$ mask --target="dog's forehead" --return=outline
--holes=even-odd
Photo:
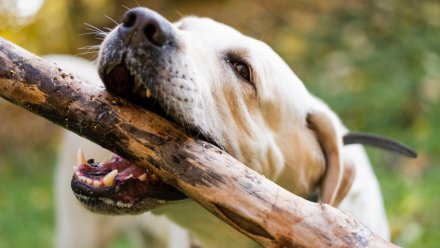
[[[196,34],[205,35],[215,35],[221,34],[229,36],[239,36],[242,34],[235,29],[225,24],[218,22],[206,17],[201,17],[189,16],[183,18],[174,24],[179,28],[179,29],[192,32]]]
[[[232,46],[240,46],[247,47],[251,46],[253,47],[261,45],[260,42],[250,37],[243,34],[237,30],[232,27],[205,17],[194,17],[186,17],[175,23],[177,28],[184,32],[190,33],[193,39],[197,39],[200,43],[206,43],[213,48],[217,46],[220,47],[229,48]]]
[[[219,51],[225,51],[233,50],[240,51],[242,55],[247,55],[247,57],[255,57],[255,61],[262,58],[270,58],[271,61],[279,59],[277,58],[272,58],[275,54],[271,48],[265,43],[261,41],[245,35],[232,27],[205,17],[197,17],[191,16],[186,17],[175,23],[175,26],[183,32],[187,32],[191,34],[191,39],[196,39],[198,44],[205,44],[210,48]]]

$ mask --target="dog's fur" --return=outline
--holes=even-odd
[[[336,206],[351,213],[374,232],[385,238],[389,237],[388,225],[384,210],[379,186],[363,148],[357,145],[342,147],[342,137],[347,131],[334,113],[323,103],[308,92],[302,83],[279,56],[263,42],[250,38],[227,26],[205,18],[188,17],[172,25],[177,47],[172,53],[158,59],[151,63],[137,60],[142,51],[134,49],[126,49],[127,62],[132,64],[132,69],[141,82],[145,73],[145,67],[155,66],[155,82],[163,82],[159,88],[155,89],[158,99],[185,128],[194,128],[218,142],[229,153],[239,160],[291,192],[306,197],[318,191],[322,201]],[[157,216],[147,213],[142,216],[114,217],[91,214],[81,207],[70,191],[71,166],[76,164],[75,155],[78,147],[82,147],[88,155],[100,160],[111,154],[103,149],[70,133],[65,133],[57,175],[58,220],[58,247],[100,247],[105,245],[115,233],[127,227],[139,226],[157,238],[155,242],[162,248],[166,242],[170,247],[174,244],[180,247],[190,239],[186,229],[205,247],[253,247],[255,243],[217,219],[190,199],[152,210]],[[68,59],[61,57],[51,57],[62,67],[91,82],[100,82],[91,64],[77,59]],[[248,82],[237,75],[226,58],[241,58],[251,66],[252,82]],[[100,61],[104,61],[117,33],[112,31],[102,45],[107,48],[101,50]]]

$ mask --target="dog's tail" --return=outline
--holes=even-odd
[[[368,133],[358,132],[350,132],[343,136],[343,141],[344,145],[356,144],[360,144],[367,145],[384,149],[390,151],[406,156],[410,158],[416,158],[418,155],[414,150],[403,144],[387,137],[380,136]]]

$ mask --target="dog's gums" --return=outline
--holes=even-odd
[[[153,208],[165,203],[165,201],[171,201],[185,199],[185,195],[179,191],[159,180],[151,170],[135,166],[128,161],[116,155],[112,157],[107,161],[100,163],[96,162],[92,159],[86,160],[81,150],[78,153],[78,165],[74,167],[74,175],[71,183],[77,197],[85,206],[93,211],[101,211],[107,209],[104,213],[116,214],[119,213],[129,213],[133,214]]]

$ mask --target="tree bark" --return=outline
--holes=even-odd
[[[142,167],[149,167],[164,181],[178,189],[196,201],[219,218],[238,230],[266,247],[395,247],[390,243],[382,239],[374,234],[350,215],[325,204],[310,202],[287,191],[244,165],[223,151],[208,143],[188,136],[176,125],[146,110],[108,92],[102,87],[89,84],[64,71],[55,65],[51,65],[36,56],[5,40],[0,38],[0,96],[15,104],[19,105],[118,154]]]

